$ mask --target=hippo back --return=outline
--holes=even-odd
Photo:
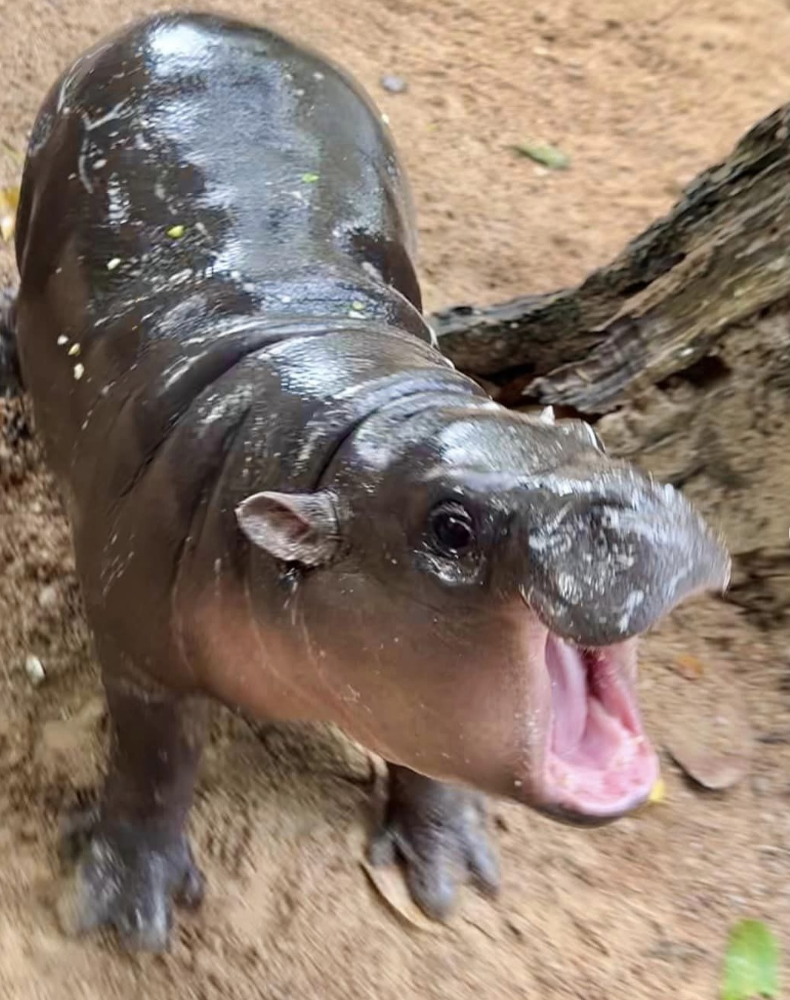
[[[410,200],[386,127],[366,96],[347,76],[315,55],[266,30],[209,15],[171,14],[147,19],[94,48],[68,70],[51,91],[34,126],[22,187],[16,247],[21,277],[18,317],[21,362],[35,402],[37,420],[56,470],[69,475],[87,416],[108,426],[131,397],[150,384],[145,406],[153,408],[157,374],[180,383],[170,417],[242,352],[256,348],[256,337],[228,351],[225,332],[251,316],[273,328],[296,317],[348,319],[349,313],[406,327],[425,340],[430,335],[419,316],[420,296],[414,272]],[[203,377],[182,376],[187,360],[200,355]]]
[[[205,513],[218,503],[226,532],[235,530],[221,497],[230,471],[273,487],[316,477],[334,436],[343,435],[343,405],[328,422],[315,414],[345,396],[352,410],[364,388],[425,373],[424,388],[458,378],[430,345],[413,264],[414,246],[410,199],[387,128],[366,95],[337,67],[271,32],[215,16],[179,13],[150,17],[93,48],[67,71],[48,95],[33,130],[22,186],[17,234],[17,256],[21,277],[17,321],[21,366],[50,462],[64,486],[74,530],[78,566],[96,633],[128,631],[130,602],[146,615],[153,644],[161,639],[175,575]],[[311,419],[323,431],[307,450],[302,439]]]

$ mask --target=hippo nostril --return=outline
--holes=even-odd
[[[602,525],[597,525],[593,527],[590,547],[592,556],[597,560],[604,559],[610,554],[610,547],[608,539]]]
[[[595,503],[586,510],[582,507],[580,511],[580,533],[582,537],[578,538],[578,542],[584,544],[585,538],[593,555],[597,558],[605,558],[610,555],[615,537],[622,531],[625,526],[626,517],[630,509],[626,504],[608,500],[604,503]]]

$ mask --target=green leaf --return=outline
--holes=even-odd
[[[535,144],[524,142],[513,147],[517,153],[534,161],[550,169],[559,170],[568,168],[570,164],[570,157],[558,148],[548,145]]]
[[[724,981],[721,996],[723,1000],[753,1000],[757,998],[776,998],[779,994],[779,951],[777,942],[771,930],[761,921],[746,919],[736,924],[730,933],[724,967]]]
[[[319,179],[319,175],[315,173],[311,173],[307,172],[301,176],[301,180],[305,183],[316,183]]]
[[[184,236],[185,230],[185,226],[181,224],[177,224],[172,226],[167,229],[167,235],[171,238],[175,239],[179,239]]]

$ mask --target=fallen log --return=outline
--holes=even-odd
[[[671,211],[634,240],[608,265],[593,272],[579,286],[548,294],[522,297],[487,309],[460,305],[431,316],[441,347],[459,368],[482,381],[506,406],[553,405],[593,420],[610,449],[680,486],[723,527],[737,561],[730,597],[768,625],[790,620],[790,175],[790,103],[773,113],[749,131],[726,160],[697,176]]]

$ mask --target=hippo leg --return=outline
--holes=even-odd
[[[0,396],[16,396],[20,394],[22,389],[16,342],[15,323],[16,289],[8,288],[0,289]]]
[[[63,930],[76,936],[102,926],[114,927],[129,950],[165,951],[168,947],[172,899],[193,908],[202,901],[203,877],[195,865],[185,828],[192,797],[195,775],[206,733],[207,705],[202,699],[176,696],[118,675],[105,676],[105,687],[113,731],[112,750],[108,775],[100,805],[86,808],[80,817],[71,820],[67,836],[84,841],[74,875],[57,904]]]
[[[427,778],[401,766],[389,764],[390,791],[384,822],[370,845],[370,860],[375,865],[388,864],[399,858],[405,866],[407,882],[413,898],[426,914],[436,919],[442,919],[449,915],[455,903],[460,884],[472,878],[487,893],[495,895],[499,887],[498,864],[487,839],[484,798],[480,795]]]

